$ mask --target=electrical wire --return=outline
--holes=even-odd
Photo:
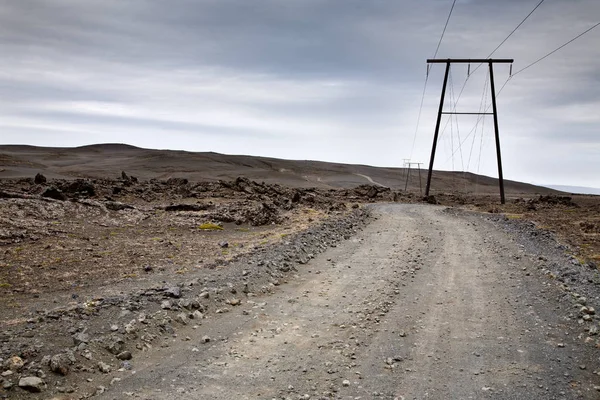
[[[410,155],[409,159],[412,159],[413,151],[414,153],[414,148],[416,143],[416,139],[420,123],[424,101],[427,85],[429,73],[428,75],[427,73],[423,89],[423,91],[418,115],[417,122],[413,138]]]
[[[438,52],[444,36],[450,19],[457,0],[454,0],[447,19],[443,30],[439,41],[435,52],[433,58],[435,58],[436,57]]]
[[[484,109],[487,105],[488,104],[483,102],[487,100],[486,96],[488,89],[489,82],[489,78],[490,76],[488,71],[484,85],[484,89],[483,90],[479,108],[478,113],[482,113]],[[467,170],[469,169],[477,133],[474,134],[476,135],[473,135],[473,140],[472,142],[467,166]],[[476,123],[475,127],[475,131],[476,133],[479,122],[479,119]],[[482,119],[483,122],[485,122],[485,119]]]
[[[489,58],[504,44],[525,22],[544,2],[546,0],[541,0],[534,8],[513,30],[489,55],[485,58]]]
[[[429,65],[428,67],[425,81],[418,115],[417,122],[412,145],[409,159],[412,159],[413,154],[417,135],[420,123],[426,90],[428,81],[429,73]],[[448,25],[457,0],[454,0],[447,19],[433,57],[434,58],[436,57],[440,47]]]
[[[541,0],[532,10],[508,35],[485,59],[488,59],[513,35],[529,18],[544,2],[546,0]],[[479,63],[474,69],[467,77],[458,95],[457,102],[461,97],[471,75],[475,73],[484,63]]]
[[[533,62],[525,67],[519,70],[512,75],[513,77],[545,59],[563,48],[576,40],[594,29],[599,26],[600,26],[600,22],[599,22],[594,25],[575,37],[570,40],[549,53]]]
[[[461,143],[461,145],[464,144],[467,139],[471,137],[471,136],[475,131],[478,124],[485,116],[485,115],[481,114],[483,115],[479,115],[477,119],[476,124],[469,132],[467,136],[465,137]],[[504,83],[498,91],[496,95],[497,99],[501,94],[503,90],[511,79],[511,77],[509,77]],[[485,107],[484,113],[488,113],[489,109],[493,106],[490,104]],[[444,162],[447,162],[451,159],[449,158]],[[456,152],[456,151],[452,154],[453,157]],[[486,101],[487,103],[487,98]]]

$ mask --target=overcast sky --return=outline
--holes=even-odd
[[[164,148],[368,164],[383,166],[401,166],[404,158],[428,164],[443,75],[443,65],[431,67],[419,129],[415,130],[426,73],[426,59],[432,57],[453,0],[73,0],[0,0],[0,143],[63,146],[116,142],[151,148]],[[539,64],[511,78],[498,99],[501,142],[506,178],[529,182],[600,187],[600,26]],[[540,1],[536,0],[458,0],[437,58],[485,58]],[[495,54],[497,58],[515,58],[514,73],[600,21],[600,0],[547,0]],[[468,170],[497,177],[492,118],[487,118],[474,129],[477,117],[463,116],[448,124],[439,142],[436,169]],[[471,75],[456,111],[476,111],[490,104],[486,67]],[[446,108],[449,110],[467,76],[467,65],[453,67]],[[497,91],[509,76],[508,66],[498,65],[495,70]]]

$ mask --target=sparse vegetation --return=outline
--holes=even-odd
[[[223,230],[225,229],[221,226],[214,223],[204,223],[200,225],[199,224],[198,229],[205,230]]]

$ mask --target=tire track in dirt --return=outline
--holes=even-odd
[[[598,377],[592,373],[597,367],[597,351],[583,345],[576,324],[567,322],[568,312],[558,300],[562,295],[558,286],[547,284],[541,272],[529,270],[532,262],[507,234],[481,219],[454,216],[437,207],[410,205],[382,205],[374,207],[378,218],[355,237],[320,255],[300,269],[293,281],[280,287],[274,295],[247,299],[246,303],[208,325],[184,329],[168,345],[136,361],[136,373],[124,375],[101,399],[121,398],[123,392],[150,399],[297,399],[320,398],[444,399],[492,398],[497,399],[595,399]],[[198,343],[203,334],[212,337],[208,344]]]

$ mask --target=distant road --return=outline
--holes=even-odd
[[[378,186],[385,187],[389,187],[373,180],[370,176],[365,175],[356,173],[353,174],[362,177],[366,179],[371,183]]]

